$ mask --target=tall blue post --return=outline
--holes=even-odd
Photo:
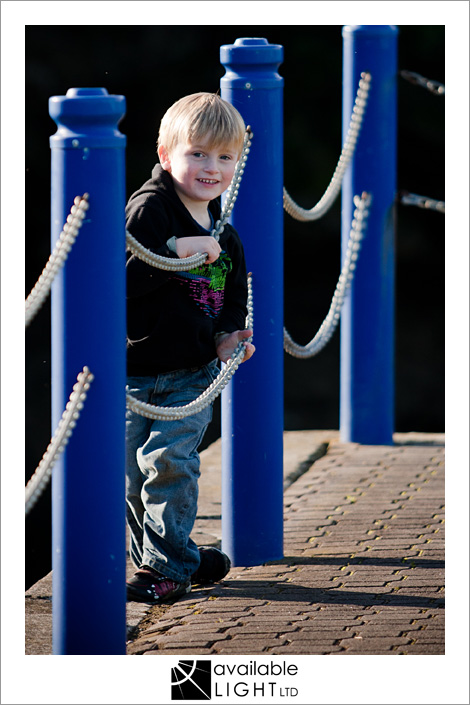
[[[222,545],[235,565],[256,565],[283,557],[283,80],[277,71],[283,59],[283,46],[269,44],[265,38],[239,38],[234,44],[221,46],[220,59],[227,72],[221,79],[221,96],[236,107],[253,131],[252,146],[231,221],[244,242],[248,270],[253,273],[254,320],[256,353],[249,361],[241,366],[222,396]]]
[[[395,265],[394,202],[396,190],[396,127],[397,27],[388,25],[343,26],[343,135],[346,135],[361,72],[370,72],[372,76],[370,93],[363,124],[353,160],[343,182],[342,201],[342,243],[343,257],[346,248],[354,209],[353,196],[366,191],[371,193],[372,199],[366,234],[362,246],[352,288],[343,308],[341,319],[340,430],[341,440],[367,444],[392,444],[394,425],[394,279]]]
[[[53,654],[106,655],[126,654],[125,537],[125,283],[125,138],[116,127],[125,111],[125,96],[109,95],[104,88],[72,88],[65,95],[49,98],[49,112],[59,128],[51,138],[51,241],[55,244],[76,195],[89,194],[89,210],[65,265],[52,288],[52,426],[56,427],[79,372],[86,365],[94,376],[84,407],[68,444],[53,472],[52,496],[53,510]]]

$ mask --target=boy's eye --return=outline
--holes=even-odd
[[[205,158],[207,156],[206,153],[199,151],[194,151],[191,153],[194,158],[199,159]],[[232,161],[234,157],[232,155],[228,154],[221,154],[218,158],[224,161]]]

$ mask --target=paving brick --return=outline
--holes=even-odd
[[[267,622],[257,623],[248,622],[242,626],[227,629],[224,633],[231,638],[237,636],[246,637],[248,636],[264,634],[269,635],[277,635],[281,633],[293,632],[297,630],[299,626],[289,625],[284,621],[274,622]]]
[[[328,615],[324,617],[315,617],[307,624],[297,623],[297,627],[300,629],[315,631],[320,632],[326,629],[335,629],[340,628],[346,630],[354,629],[352,630],[360,629],[362,624],[362,619],[356,617],[352,618],[342,613],[337,615],[328,613]]]
[[[414,643],[402,647],[401,652],[405,654],[438,655],[445,655],[445,648],[443,643],[439,644],[428,644],[424,645],[419,643]]]
[[[335,644],[339,640],[344,639],[347,633],[344,629],[336,628],[325,628],[320,630],[310,629],[302,629],[295,633],[286,633],[285,636],[293,643],[300,643],[304,641],[308,641],[312,643],[330,641],[331,644]]]
[[[414,632],[409,634],[413,644],[423,645],[428,644],[437,644],[443,646],[444,644],[444,634],[442,630],[425,630],[425,632]]]
[[[196,635],[191,636],[187,634],[180,638],[176,635],[170,633],[166,635],[156,637],[154,643],[157,644],[160,650],[166,649],[167,647],[174,648],[180,645],[184,648],[187,646],[190,647],[211,648],[212,644],[218,641],[223,641],[228,638],[223,634],[211,634],[206,638],[200,635]]]
[[[258,643],[246,644],[242,642],[234,643],[232,641],[226,645],[220,643],[216,644],[210,653],[221,655],[253,655],[262,654],[269,650],[262,645]]]
[[[145,651],[142,655],[146,656],[151,655],[156,656],[160,656],[163,654],[166,656],[178,656],[187,654],[190,655],[205,655],[215,653],[213,650],[206,647],[200,647],[192,645],[187,647],[183,645],[174,647],[166,646],[164,652],[157,647],[151,650]]]
[[[203,611],[204,614],[217,613],[221,611],[225,614],[237,614],[248,610],[262,604],[267,600],[259,599],[252,599],[240,594],[240,598],[235,600],[231,600],[225,597],[214,603],[201,605],[199,609]]]
[[[286,655],[290,654],[303,655],[325,655],[344,652],[340,646],[333,644],[330,640],[325,641],[305,642],[293,642],[280,646],[273,647],[269,650],[269,654],[278,655]]]
[[[389,621],[385,624],[364,625],[360,626],[356,629],[358,636],[362,636],[364,638],[370,638],[375,636],[386,637],[402,636],[410,638],[415,638],[415,634],[420,628],[416,625],[413,626],[405,621],[401,622],[393,622]]]
[[[353,653],[354,652],[375,653],[375,651],[387,651],[400,646],[404,646],[408,647],[411,643],[411,641],[408,637],[388,636],[379,637],[375,636],[369,638],[365,637],[355,637],[348,639],[344,639],[340,642],[340,646],[344,647],[348,653]]]

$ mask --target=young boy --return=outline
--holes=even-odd
[[[126,211],[127,230],[148,249],[165,257],[184,258],[201,251],[207,253],[207,260],[202,266],[187,272],[170,272],[152,267],[128,252],[127,263],[127,345],[128,391],[140,400],[159,406],[179,406],[191,402],[203,392],[219,373],[219,360],[227,361],[240,341],[250,337],[252,331],[244,329],[247,310],[247,279],[243,248],[237,232],[227,223],[218,242],[209,234],[220,216],[219,197],[229,185],[242,150],[245,126],[239,112],[216,94],[198,93],[178,100],[162,118],[157,146],[160,163],[154,167],[151,178],[129,200]],[[130,556],[138,570],[126,585],[129,600],[159,603],[176,599],[191,590],[191,580],[201,582],[204,578],[221,579],[231,567],[228,557],[216,548],[198,548],[190,537],[197,511],[199,464],[198,448],[213,414],[210,406],[198,413],[175,421],[152,421],[127,409],[126,420],[127,467],[126,472],[127,520],[130,532]],[[218,572],[211,575],[207,570],[207,559],[218,563]],[[254,353],[254,346],[246,341],[244,362]]]

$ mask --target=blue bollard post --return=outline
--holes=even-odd
[[[125,96],[109,95],[104,88],[72,88],[63,96],[50,97],[49,112],[59,128],[51,138],[51,238],[54,246],[76,195],[89,194],[89,210],[66,263],[52,287],[52,426],[56,427],[78,374],[86,364],[94,376],[85,404],[71,438],[54,470],[52,487],[53,517],[53,654],[113,655],[126,654],[125,439],[125,220],[125,137],[116,127],[125,111]]]
[[[347,131],[361,72],[368,71],[372,76],[370,93],[363,124],[353,160],[344,179],[342,195],[342,247],[344,256],[354,210],[353,197],[365,191],[372,193],[372,201],[367,227],[352,288],[343,308],[341,319],[340,432],[342,441],[373,445],[393,443],[394,417],[394,280],[395,264],[394,203],[396,188],[396,125],[397,28],[391,25],[375,26],[343,26],[343,136]]]
[[[235,565],[256,565],[283,557],[283,78],[276,72],[283,59],[283,46],[270,44],[264,38],[240,38],[232,45],[223,45],[220,50],[220,59],[227,72],[221,79],[221,96],[237,108],[254,133],[252,145],[232,220],[244,243],[248,270],[253,273],[254,321],[256,353],[251,360],[241,366],[222,396],[222,545]]]

